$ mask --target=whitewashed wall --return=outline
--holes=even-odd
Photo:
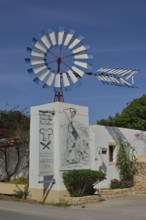
[[[75,129],[77,133],[74,139],[76,139],[84,133],[83,130],[85,129],[89,130],[88,112],[88,108],[86,107],[75,105],[64,103],[57,102],[49,104],[33,107],[31,109],[31,115],[30,138],[30,159],[29,182],[29,188],[44,189],[44,181],[48,178],[39,175],[39,157],[40,137],[39,128],[40,130],[39,122],[40,124],[39,117],[39,111],[53,111],[56,113],[53,117],[53,134],[54,160],[54,165],[53,163],[54,170],[54,174],[51,178],[55,179],[55,183],[53,186],[53,190],[60,190],[65,188],[62,179],[62,174],[64,170],[68,170],[76,167],[81,168],[90,168],[90,158],[88,157],[88,163],[84,164],[79,161],[72,160],[67,163],[65,168],[64,160],[64,156],[66,148],[71,146],[67,145],[67,135],[68,127],[70,123]],[[71,111],[75,109],[76,110],[75,114]],[[77,148],[77,143],[75,143],[75,144]],[[89,157],[90,157],[90,152],[89,153]],[[71,157],[71,155],[68,156]]]
[[[140,130],[128,129],[124,128],[108,127],[99,125],[91,126],[90,124],[91,149],[92,147],[94,157],[91,161],[92,165],[91,165],[93,169],[98,170],[100,169],[106,173],[106,175],[107,179],[100,183],[98,186],[104,188],[109,187],[111,179],[117,178],[118,179],[119,177],[118,172],[116,168],[115,163],[110,163],[109,158],[109,145],[112,144],[116,144],[116,142],[120,139],[121,139],[130,144],[134,147],[136,154],[137,157],[139,157],[146,154],[146,132],[138,131]],[[102,151],[102,147],[107,149],[107,153],[106,154],[102,154],[101,149]]]
[[[30,188],[41,189],[45,189],[44,180],[49,179],[55,179],[55,183],[53,186],[53,190],[60,190],[65,189],[62,179],[62,174],[64,170],[77,169],[83,169],[90,168],[94,170],[101,170],[105,172],[107,179],[99,184],[98,187],[102,188],[109,187],[110,181],[115,178],[119,178],[115,163],[109,163],[109,144],[115,144],[119,138],[128,142],[134,147],[138,156],[146,154],[146,132],[135,130],[120,128],[116,128],[108,127],[97,125],[89,125],[88,108],[83,106],[74,105],[65,103],[56,102],[49,104],[33,107],[31,109],[31,116],[30,139],[30,159],[29,184]],[[54,154],[53,169],[54,175],[47,177],[39,176],[39,158],[40,136],[39,130],[40,126],[39,112],[40,110],[47,111],[53,111],[56,113],[53,117],[53,135],[51,141],[53,142]],[[106,155],[101,153],[102,147],[107,149]]]

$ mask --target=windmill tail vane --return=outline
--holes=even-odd
[[[29,65],[28,72],[35,74],[35,82],[41,81],[43,84],[43,88],[53,87],[55,92],[54,101],[64,102],[64,98],[63,89],[68,88],[77,83],[81,80],[84,75],[93,76],[103,83],[106,84],[134,88],[134,77],[138,70],[132,70],[116,68],[108,68],[106,67],[98,69],[95,73],[90,70],[90,60],[94,57],[89,54],[88,50],[91,46],[84,44],[84,37],[80,35],[77,35],[75,31],[73,30],[66,31],[64,27],[60,27],[59,29],[55,31],[50,27],[47,32],[41,32],[37,38],[33,38],[32,43],[32,47],[28,47],[27,50],[30,56],[24,60]]]
[[[88,75],[92,75],[94,76],[100,81],[105,84],[113,85],[118,86],[129,87],[134,88],[134,76],[140,71],[136,69],[131,70],[127,69],[113,68],[109,68],[105,67],[107,68],[102,68],[98,69],[96,73],[88,72],[87,73]]]

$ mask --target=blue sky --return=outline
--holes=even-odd
[[[0,0],[0,90],[0,109],[9,109],[18,105],[21,109],[37,105],[53,102],[54,94],[51,89],[43,89],[41,85],[38,85],[33,82],[33,77],[28,74],[25,59],[28,55],[26,50],[31,44],[32,40],[41,30],[46,31],[50,26],[56,30],[59,26],[65,26],[66,30],[73,29],[85,37],[85,42],[91,46],[90,52],[94,57],[92,64],[93,72],[102,67],[136,68],[141,70],[135,77],[135,84],[139,89],[133,89],[104,85],[99,81],[92,77],[84,77],[79,85],[64,93],[65,98],[65,102],[89,107],[90,123],[96,125],[96,121],[109,116],[113,116],[118,112],[120,113],[125,106],[134,99],[140,97],[145,94],[146,72],[146,0],[80,0],[76,1],[62,0]]]

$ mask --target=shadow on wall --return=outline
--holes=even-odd
[[[146,147],[146,136],[145,132],[141,131],[138,132],[134,134],[135,138],[132,142],[131,144],[130,142],[129,144],[129,142],[123,134],[119,128],[115,127],[113,127],[105,126],[105,127],[111,136],[112,136],[113,140],[116,140],[114,141],[118,144],[122,143],[131,147],[132,148],[132,143],[133,143],[136,141],[140,141],[144,143]]]
[[[103,160],[102,159],[102,163],[99,167],[99,171],[101,171],[106,174],[107,171],[107,167]]]
[[[118,144],[122,142],[124,144],[132,147],[128,140],[126,138],[123,134],[120,129],[116,127],[111,127],[107,126],[105,127],[111,136],[112,136],[113,140],[116,140],[114,141]]]
[[[44,192],[43,201],[44,203],[46,199],[53,186],[55,183],[55,179],[53,177],[55,176],[51,175],[49,176],[44,176]]]

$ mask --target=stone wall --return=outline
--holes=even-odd
[[[94,195],[92,196],[75,197],[60,197],[60,202],[61,204],[70,205],[76,206],[81,205],[93,204],[98,203],[101,201],[101,196],[99,195]]]
[[[132,195],[130,194],[135,194],[135,188],[133,187],[129,188],[119,189],[115,189],[111,190],[113,189],[105,190],[100,190],[101,198],[102,199],[103,199],[118,198],[123,196]]]
[[[136,192],[137,193],[142,194],[146,194],[146,162],[139,162],[138,165],[137,172],[134,178],[134,184]]]
[[[134,187],[122,189],[106,190],[100,190],[101,198],[104,199],[112,198],[116,198],[129,195],[136,194],[146,194],[146,162],[138,162],[137,171],[134,177]]]

